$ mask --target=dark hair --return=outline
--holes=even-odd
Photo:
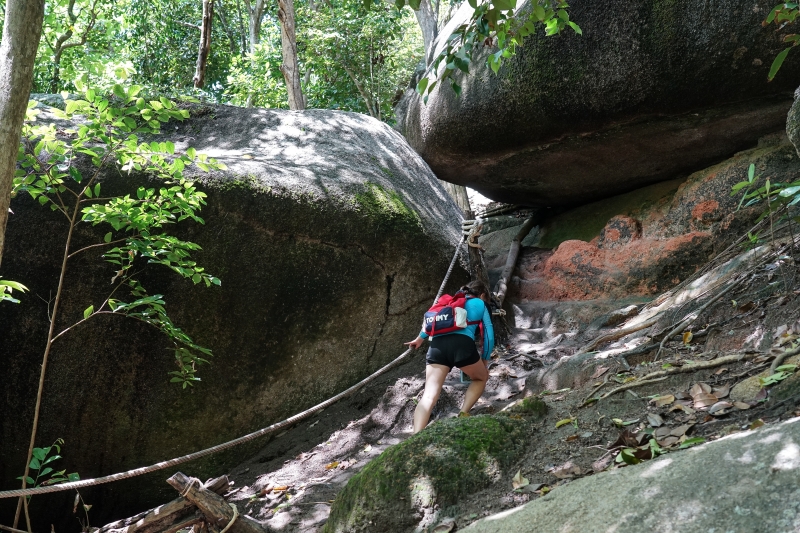
[[[485,285],[479,280],[475,280],[461,287],[460,291],[471,295],[475,297],[479,297],[485,294],[488,298],[491,295]]]

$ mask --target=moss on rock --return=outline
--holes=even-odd
[[[421,227],[421,222],[418,213],[407,205],[396,191],[387,190],[377,183],[366,182],[364,192],[355,195],[356,202],[366,215],[375,219],[380,223],[391,225],[404,225],[414,227]]]
[[[329,533],[351,531],[402,531],[415,525],[422,517],[425,509],[436,504],[441,507],[453,506],[465,495],[496,482],[504,471],[519,458],[524,449],[526,433],[530,426],[527,422],[502,416],[480,416],[468,418],[453,418],[436,423],[405,441],[388,449],[352,478],[337,496],[324,531]]]

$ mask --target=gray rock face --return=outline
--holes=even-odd
[[[460,212],[421,158],[389,127],[364,115],[327,111],[296,112],[203,106],[188,121],[163,127],[180,152],[190,145],[228,164],[225,172],[197,175],[209,202],[201,213],[206,225],[179,224],[176,233],[203,246],[194,259],[222,281],[222,287],[197,287],[158,267],[150,267],[140,279],[151,293],[163,293],[172,320],[200,344],[213,349],[212,365],[199,368],[200,383],[184,392],[168,382],[173,363],[166,339],[137,321],[99,316],[53,345],[45,385],[38,447],[64,438],[62,467],[88,478],[143,466],[226,441],[297,413],[339,392],[395,358],[419,328],[419,319],[434,298],[460,236]],[[0,363],[4,380],[0,402],[0,426],[0,480],[5,487],[16,486],[25,459],[42,353],[47,333],[47,306],[41,301],[55,292],[66,228],[58,216],[22,195],[13,201],[2,277],[25,283],[31,290],[19,305],[0,305]],[[92,523],[105,523],[111,510],[117,518],[174,497],[174,491],[163,482],[172,472],[165,471],[82,493],[94,506]],[[96,251],[77,256],[69,267],[59,330],[81,318],[85,308],[106,298],[113,269]],[[181,468],[195,476],[218,474],[264,444],[264,440]],[[148,178],[112,171],[103,177],[103,195],[131,193]],[[43,516],[44,508],[71,510],[71,495],[33,498],[32,516]],[[106,228],[79,230],[75,247],[101,242]],[[457,268],[452,277],[453,286],[465,281],[465,273]]]
[[[574,206],[608,197],[708,166],[754,144],[758,137],[783,128],[794,88],[800,83],[800,69],[786,64],[772,84],[765,81],[771,61],[782,48],[778,34],[760,24],[775,2],[760,0],[747,4],[731,0],[715,2],[630,0],[593,1],[577,0],[571,3],[572,18],[583,27],[583,37],[569,32],[553,38],[535,36],[494,76],[481,58],[473,62],[473,74],[459,79],[464,91],[459,99],[446,85],[434,91],[426,105],[410,90],[398,109],[399,127],[414,148],[418,150],[440,179],[472,187],[495,200],[539,206]],[[788,58],[797,66],[800,55]]]
[[[620,533],[647,531],[698,533],[717,531],[737,533],[788,533],[800,530],[800,419],[796,418],[786,422],[765,427],[759,430],[734,434],[720,440],[632,467],[614,470],[574,481],[533,502],[478,521],[462,531],[473,533],[520,533],[544,531],[595,533],[614,531]]]

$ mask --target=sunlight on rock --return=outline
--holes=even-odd
[[[414,480],[411,491],[411,496],[413,504],[416,508],[426,508],[432,506],[436,499],[436,490],[431,480],[428,476],[423,476]]]
[[[783,434],[779,432],[775,432],[758,441],[759,443],[764,444],[769,444],[774,443],[779,441],[783,438]]]
[[[660,471],[666,468],[671,464],[672,464],[673,460],[669,458],[665,458],[651,464],[642,472],[641,477],[647,478],[652,477],[656,477],[660,475]]]
[[[496,514],[488,517],[485,520],[488,522],[505,518],[518,512],[522,510],[524,506],[519,506]]]
[[[793,442],[789,442],[784,447],[776,456],[771,468],[774,471],[778,470],[782,471],[793,470],[800,467],[800,446],[799,446]]]
[[[763,325],[758,325],[752,333],[745,339],[744,344],[746,346],[751,346],[755,347],[759,346],[764,336],[765,332]]]

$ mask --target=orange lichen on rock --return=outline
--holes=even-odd
[[[693,219],[697,221],[708,222],[721,218],[717,212],[719,208],[719,202],[712,200],[699,203],[695,205],[691,212]]]
[[[710,254],[711,234],[703,232],[691,232],[664,240],[637,239],[612,249],[600,247],[601,243],[596,240],[590,243],[577,240],[564,241],[547,259],[536,261],[535,269],[528,269],[533,261],[522,263],[521,267],[523,280],[519,281],[519,297],[528,300],[545,300],[552,301],[585,300],[600,298],[625,298],[633,296],[650,296],[658,293],[673,285],[676,279],[681,279],[695,271],[697,262],[694,258],[697,254],[705,255]]]

